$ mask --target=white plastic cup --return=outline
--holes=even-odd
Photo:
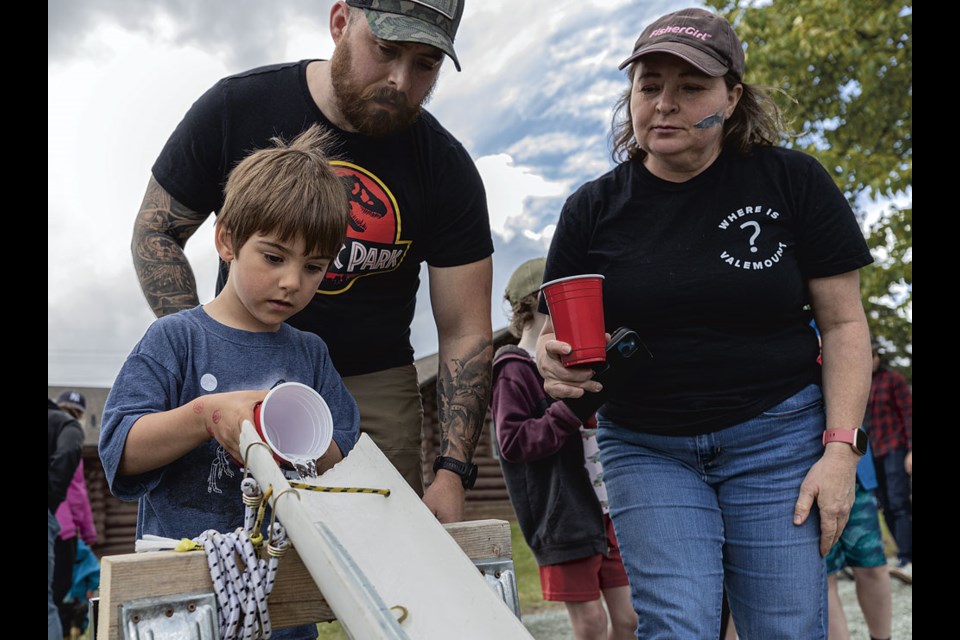
[[[298,470],[302,468],[312,469],[316,460],[324,454],[332,441],[333,429],[332,415],[326,402],[315,389],[298,382],[284,382],[271,389],[263,401],[254,408],[254,419],[256,430],[273,452],[278,463],[291,465]]]

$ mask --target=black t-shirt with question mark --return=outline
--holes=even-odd
[[[725,150],[706,171],[683,183],[672,183],[651,175],[639,161],[622,163],[603,176],[580,187],[565,203],[548,256],[544,281],[581,273],[602,273],[606,330],[622,326],[636,330],[653,356],[601,411],[619,424],[645,432],[693,435],[715,431],[749,419],[820,379],[817,338],[811,324],[807,280],[840,274],[865,266],[873,260],[851,207],[817,159],[798,151],[764,147],[746,158]]]

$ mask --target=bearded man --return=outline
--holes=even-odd
[[[335,49],[330,60],[305,60],[260,67],[221,79],[192,105],[156,159],[131,240],[133,259],[143,293],[157,317],[199,305],[194,275],[182,248],[198,227],[223,205],[223,186],[232,167],[251,150],[267,146],[274,135],[290,139],[317,121],[337,137],[334,165],[349,194],[351,212],[345,242],[308,308],[288,320],[291,326],[318,334],[328,346],[335,365],[360,408],[362,432],[367,432],[442,523],[463,520],[464,492],[475,481],[476,467],[470,463],[484,422],[490,386],[492,343],[490,309],[493,249],[485,192],[477,169],[463,146],[425,108],[446,56],[461,70],[453,44],[463,11],[463,0],[344,0],[333,4],[328,22]],[[434,462],[435,480],[423,493],[421,450],[422,408],[410,337],[421,263],[428,265],[431,304],[439,340],[438,400],[441,428],[441,456]],[[226,265],[221,261],[217,292],[226,280]]]

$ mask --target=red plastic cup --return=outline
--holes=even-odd
[[[561,362],[566,366],[589,365],[606,362],[606,343],[602,291],[602,282],[605,276],[598,274],[584,274],[553,280],[542,285],[541,290],[546,299],[555,331],[556,339],[570,344],[572,348],[571,353],[561,356]]]

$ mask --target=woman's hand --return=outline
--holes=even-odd
[[[855,495],[856,469],[860,457],[845,443],[827,443],[822,457],[812,466],[801,485],[799,497],[795,505],[794,524],[799,526],[805,522],[815,500],[820,511],[820,555],[825,556],[839,539],[849,518]]]
[[[599,392],[603,386],[598,382],[592,380],[595,371],[587,366],[565,367],[561,361],[559,356],[569,354],[573,348],[568,343],[557,340],[553,330],[552,321],[548,318],[537,341],[537,366],[544,379],[544,390],[553,398],[579,398],[586,392]],[[606,334],[607,340],[611,336]]]

